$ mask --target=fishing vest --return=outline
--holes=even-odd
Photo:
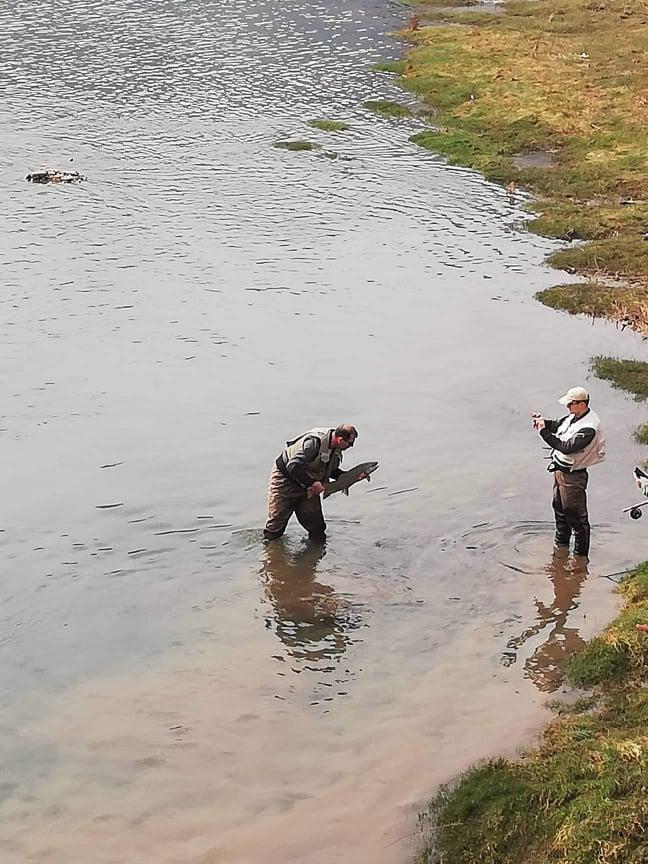
[[[552,462],[558,467],[569,472],[581,470],[604,461],[605,457],[605,440],[600,427],[600,420],[597,414],[590,409],[587,414],[570,424],[573,415],[569,415],[562,420],[555,434],[562,442],[569,442],[583,428],[593,428],[595,432],[594,438],[584,449],[569,455],[561,453],[554,449],[551,454]]]
[[[328,479],[332,471],[339,467],[342,457],[341,451],[331,447],[330,441],[333,430],[329,429],[313,429],[288,442],[286,448],[283,452],[281,458],[286,466],[291,458],[301,450],[304,438],[313,437],[320,439],[320,449],[316,459],[305,465],[306,472],[313,480],[322,482]]]

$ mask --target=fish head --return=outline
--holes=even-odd
[[[371,478],[370,476],[379,466],[378,462],[372,461],[374,462],[366,462],[358,465],[351,469],[356,477],[359,479],[367,479],[369,482]]]

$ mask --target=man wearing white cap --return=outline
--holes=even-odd
[[[605,442],[601,429],[599,417],[589,408],[590,395],[584,387],[574,387],[558,400],[570,413],[558,420],[547,420],[540,414],[532,413],[534,428],[538,430],[543,439],[552,449],[549,471],[554,472],[553,507],[555,515],[556,529],[555,541],[557,545],[568,546],[573,532],[575,539],[574,554],[585,556],[589,554],[590,536],[586,492],[588,481],[588,467],[601,462],[605,459]]]

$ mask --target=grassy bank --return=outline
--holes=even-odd
[[[474,10],[455,12],[443,1],[416,6],[416,29],[404,33],[414,45],[400,71],[402,84],[421,98],[430,117],[431,128],[413,136],[415,143],[446,156],[450,162],[475,168],[492,180],[530,189],[537,197],[530,229],[544,236],[582,242],[557,251],[549,258],[552,265],[593,279],[596,284],[579,292],[565,290],[565,285],[543,293],[541,299],[554,307],[603,315],[648,333],[648,194],[648,0],[510,0],[505,15],[487,14],[472,2]]]
[[[645,402],[648,398],[648,363],[632,360],[626,360],[610,357],[599,356],[592,359],[592,370],[597,377],[610,383],[614,388],[623,390],[633,395],[636,402]],[[634,434],[635,441],[640,444],[648,445],[648,423],[645,422],[635,429]],[[645,460],[644,467],[648,467]]]
[[[410,28],[402,33],[413,45],[402,63],[382,67],[397,74],[403,85],[423,102],[419,116],[430,124],[411,140],[508,187],[510,194],[523,187],[535,194],[529,228],[537,234],[566,241],[549,259],[549,264],[588,279],[585,283],[558,285],[537,296],[546,305],[572,313],[606,318],[648,334],[648,0],[508,0],[505,15],[488,14],[477,0],[462,4],[472,8],[454,11],[455,0],[413,4]],[[495,759],[475,767],[436,795],[429,806],[430,840],[418,858],[418,864],[648,864],[648,634],[637,632],[635,624],[648,621],[648,561],[620,586],[627,604],[606,630],[570,661],[566,676],[573,686],[592,690],[572,704],[556,704],[556,717],[543,732],[537,745],[515,760]],[[643,400],[648,398],[648,364],[600,357],[592,361],[595,374]],[[636,431],[636,439],[648,444],[648,424]]]
[[[469,770],[454,786],[441,789],[430,805],[429,815],[433,826],[433,839],[418,857],[418,864],[645,864],[648,860],[648,690],[645,683],[648,660],[648,634],[637,632],[635,624],[648,621],[648,562],[640,566],[620,587],[627,605],[601,636],[596,637],[568,664],[568,680],[577,687],[593,688],[593,694],[572,704],[556,704],[557,718],[543,731],[539,744],[516,761],[496,759]]]

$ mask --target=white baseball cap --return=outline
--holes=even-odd
[[[587,390],[582,387],[578,386],[569,389],[563,396],[558,399],[559,403],[565,406],[569,405],[570,402],[585,401],[589,401],[590,396]]]

